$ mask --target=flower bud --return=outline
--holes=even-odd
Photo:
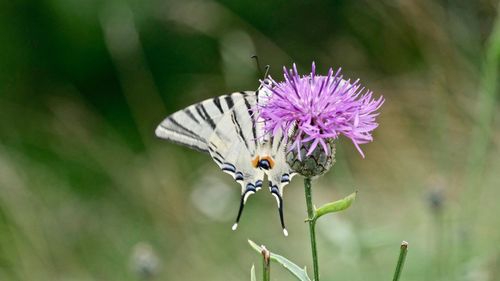
[[[335,162],[335,144],[333,139],[327,139],[327,143],[330,153],[326,153],[322,146],[318,145],[316,147],[309,155],[307,155],[310,149],[312,142],[301,143],[300,152],[300,158],[296,148],[291,149],[287,148],[287,153],[286,158],[289,165],[294,171],[305,177],[313,178],[324,174],[332,167]]]

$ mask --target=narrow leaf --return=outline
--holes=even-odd
[[[255,271],[255,267],[256,266],[252,265],[251,270],[251,281],[257,281],[256,278]]]
[[[273,261],[277,262],[283,266],[285,268],[299,280],[304,281],[311,281],[307,274],[305,270],[301,268],[289,260],[282,256],[271,252],[270,255],[270,259]],[[259,254],[262,252],[262,248],[259,246],[254,242],[250,240],[248,240],[248,242],[254,250],[256,250]]]
[[[317,220],[320,217],[328,213],[338,212],[346,209],[350,207],[353,201],[355,200],[357,192],[355,192],[340,200],[334,202],[328,203],[315,210],[315,214],[314,215],[313,220]]]

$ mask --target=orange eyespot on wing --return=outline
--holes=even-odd
[[[258,156],[254,156],[256,157],[252,160],[251,161],[253,167],[256,168],[259,166],[260,157],[257,155]]]

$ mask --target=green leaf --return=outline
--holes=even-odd
[[[256,281],[255,268],[254,264],[253,266],[252,264],[251,271],[251,281]]]
[[[270,255],[271,260],[279,263],[280,264],[298,279],[302,281],[311,281],[307,274],[304,267],[304,270],[289,260],[282,256],[271,252]],[[248,240],[248,242],[252,247],[254,249],[260,254],[262,250],[263,249],[254,242],[250,240]]]
[[[328,203],[315,210],[315,214],[314,215],[313,220],[317,220],[320,217],[328,213],[338,212],[346,209],[351,206],[352,202],[355,200],[357,192],[355,192],[340,200],[334,202]]]

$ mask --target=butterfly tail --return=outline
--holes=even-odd
[[[283,211],[283,188],[280,188],[276,185],[272,185],[272,183],[270,183],[270,190],[271,194],[275,197],[277,203],[280,220],[280,221],[284,236],[288,236],[288,232],[285,225]]]
[[[243,212],[244,207],[247,201],[250,196],[251,195],[257,192],[262,186],[262,181],[258,180],[255,184],[251,183],[246,183],[243,190],[240,201],[240,204],[236,220],[237,221],[233,224],[232,229],[233,231],[237,229],[240,220]]]

